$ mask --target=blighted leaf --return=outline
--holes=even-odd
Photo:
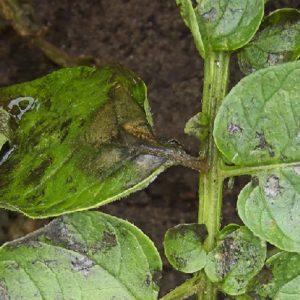
[[[164,240],[164,244],[165,254],[169,261],[172,266],[176,269],[182,272],[189,273],[193,273],[200,270],[205,266],[206,260],[206,253],[203,247],[203,242],[206,238],[207,232],[205,225],[201,224],[180,224],[168,230],[165,235]]]
[[[237,165],[257,165],[269,163],[277,163],[296,162],[300,160],[300,141],[299,137],[300,127],[300,60],[261,70],[250,75],[241,80],[231,91],[226,97],[217,115],[214,126],[214,135],[215,141],[219,149],[228,160]]]
[[[282,249],[289,251],[300,251],[299,229],[299,214],[300,210],[299,201],[299,168],[296,164],[300,164],[300,141],[299,137],[300,127],[300,62],[293,62],[261,70],[246,77],[229,93],[221,107],[215,121],[214,135],[217,146],[227,159],[234,164],[240,165],[242,170],[244,166],[260,166],[251,183],[242,192],[239,198],[238,209],[241,219],[255,234]],[[262,164],[269,165],[268,171],[264,171]]]
[[[295,9],[279,9],[270,14],[263,22],[260,30],[249,44],[244,47],[239,54],[239,64],[242,71],[246,74],[250,73],[259,69],[278,64],[299,59],[300,53],[300,11]]]
[[[211,51],[231,51],[240,48],[249,42],[258,29],[264,14],[264,0],[246,0],[242,1],[230,0],[219,0],[221,1],[207,0],[197,1],[197,6],[193,7],[191,0],[178,0],[175,2],[180,6],[181,14],[186,24],[192,32],[196,46],[203,58]]]
[[[238,212],[245,225],[251,229],[256,235],[281,249],[288,251],[300,252],[300,174],[300,169],[298,165],[294,167],[273,169],[272,171],[259,172],[256,176],[242,191],[239,196],[238,203]]]
[[[266,247],[265,243],[255,236],[245,226],[235,230],[233,226],[230,228],[226,229],[227,234],[222,234],[221,239],[217,242],[217,246],[208,254],[205,269],[206,274],[212,282],[219,283],[220,288],[226,293],[230,295],[237,295],[244,294],[249,281],[262,269],[266,256]]]
[[[1,293],[5,295],[10,299],[70,299],[136,299],[157,299],[158,289],[156,279],[162,268],[160,257],[152,242],[138,229],[130,223],[99,212],[76,213],[56,219],[42,229],[21,239],[5,244],[0,250],[0,279]]]
[[[248,289],[250,294],[261,299],[288,300],[296,300],[300,298],[300,254],[284,252],[279,253],[274,255],[268,259],[266,263],[266,267],[259,273],[253,281]]]
[[[205,50],[202,39],[198,24],[197,19],[193,5],[191,0],[176,0],[177,5],[179,6],[181,15],[186,25],[190,30],[193,36],[196,47],[200,54],[204,59],[205,55]]]
[[[119,66],[110,66],[99,69],[82,67],[63,69],[37,80],[0,89],[0,107],[10,114],[10,127],[13,133],[10,139],[8,154],[0,167],[0,203],[2,207],[20,211],[31,217],[44,217],[96,207],[120,198],[146,186],[171,163],[167,158],[146,153],[138,147],[142,145],[159,145],[151,131],[152,121],[144,83],[132,73]],[[1,126],[0,135],[4,132]]]
[[[242,1],[230,0],[223,0],[219,1],[209,0],[198,1],[196,9],[195,8],[200,31],[203,37],[205,47],[211,50],[218,51],[230,51],[240,48],[249,42],[257,30],[263,17],[264,11],[264,0],[246,0]]]

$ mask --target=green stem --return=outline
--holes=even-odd
[[[161,298],[159,299],[162,300],[178,300],[185,299],[193,295],[194,295],[203,288],[203,282],[201,277],[194,277],[189,279],[179,286]]]
[[[202,112],[209,117],[209,135],[207,143],[200,150],[200,157],[206,157],[209,169],[207,173],[200,173],[199,186],[199,207],[198,222],[206,225],[208,232],[208,237],[205,242],[205,248],[208,252],[214,247],[217,235],[220,227],[222,198],[223,177],[220,168],[220,157],[212,136],[214,120],[219,107],[227,91],[227,85],[229,73],[229,64],[230,54],[222,52],[212,52],[205,58],[204,82],[204,86],[202,104]],[[216,295],[217,291],[210,281],[205,280],[203,291],[198,294],[198,299],[216,299]]]
[[[229,177],[233,177],[243,175],[251,175],[256,174],[260,171],[271,170],[273,169],[284,168],[292,167],[300,165],[299,161],[295,162],[285,163],[274,164],[270,164],[255,166],[227,166],[225,165],[221,166],[221,173],[224,179]]]

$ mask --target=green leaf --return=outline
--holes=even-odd
[[[99,212],[82,212],[58,218],[43,228],[21,239],[5,244],[0,250],[0,279],[1,295],[6,299],[70,299],[130,299],[157,299],[158,289],[156,282],[157,274],[161,272],[162,264],[158,253],[153,244],[139,229],[127,222]]]
[[[300,168],[299,167],[280,168],[258,173],[248,185],[240,193],[237,206],[239,215],[245,224],[249,228],[262,239],[267,240],[278,248],[290,251],[300,252],[300,226],[299,222],[300,202]]]
[[[262,24],[260,31],[256,34],[254,38],[246,47],[242,49],[238,56],[241,70],[246,74],[248,74],[256,70],[270,66],[286,62],[297,60],[300,55],[300,10],[286,8],[277,10],[272,13],[266,18]]]
[[[168,159],[154,154],[155,150],[149,154],[139,147],[145,144],[148,148],[159,145],[151,130],[152,121],[144,83],[132,73],[119,66],[110,66],[99,69],[84,67],[63,69],[37,80],[0,89],[0,106],[10,114],[10,127],[14,132],[10,140],[10,155],[0,167],[0,206],[19,211],[31,217],[45,217],[92,208],[114,201],[145,187],[160,173],[173,163]],[[4,134],[1,126],[0,137]]]
[[[182,272],[189,273],[193,273],[200,270],[205,266],[206,260],[206,253],[203,247],[203,241],[205,240],[207,233],[205,225],[201,224],[180,224],[168,230],[165,235],[164,240],[164,244],[165,254],[169,261],[172,266],[176,269]]]
[[[258,166],[251,173],[254,177],[252,184],[248,184],[239,196],[238,205],[238,212],[244,223],[258,236],[286,251],[300,251],[300,245],[299,235],[300,229],[299,217],[300,209],[300,193],[299,187],[300,179],[299,172],[300,158],[300,141],[299,137],[300,127],[300,62],[292,62],[261,70],[250,75],[243,79],[227,96],[219,111],[215,121],[214,135],[216,143],[219,149],[230,162],[240,166],[240,174],[248,172],[247,166]]]
[[[193,36],[196,47],[200,54],[204,59],[205,55],[205,51],[200,31],[198,26],[197,19],[193,5],[191,0],[176,0],[176,4],[180,7],[180,12],[183,19],[186,25],[190,30]]]
[[[215,141],[219,149],[228,160],[237,165],[259,165],[263,163],[274,163],[278,164],[288,162],[297,162],[300,158],[300,141],[299,137],[300,119],[300,62],[298,61],[264,69],[250,75],[241,80],[229,93],[221,106],[214,123],[214,135]]]
[[[209,117],[205,114],[203,112],[199,112],[198,114],[189,119],[185,126],[184,132],[189,135],[194,136],[200,140],[201,142],[205,141],[208,135],[209,131],[208,127],[209,123]]]
[[[197,1],[199,3],[196,9],[196,13],[200,31],[204,37],[206,47],[215,51],[231,51],[240,48],[249,42],[258,29],[264,14],[264,0],[247,0],[243,1],[229,0],[214,1],[214,0]]]
[[[237,295],[244,294],[249,281],[262,269],[266,256],[266,247],[265,243],[255,236],[245,227],[241,227],[235,231],[233,225],[228,228],[225,227],[225,234],[221,234],[221,239],[217,242],[217,246],[207,255],[207,262],[205,267],[205,271],[209,279],[213,282],[219,283],[220,288],[226,293],[230,295]]]
[[[259,299],[289,300],[296,300],[300,298],[300,254],[284,252],[281,252],[275,255],[274,255],[268,259],[266,263],[266,267],[260,272],[255,279],[251,284],[249,289],[255,297],[259,296]]]
[[[246,0],[242,1],[230,0],[222,0],[218,1],[212,0],[205,0],[197,1],[198,5],[194,8],[191,0],[176,0],[177,4],[180,6],[181,14],[186,24],[191,31],[197,48],[203,58],[205,58],[206,54],[211,51],[231,51],[240,48],[248,43],[254,35],[258,29],[264,14],[264,0]]]

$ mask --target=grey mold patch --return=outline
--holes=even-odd
[[[210,22],[214,22],[216,20],[217,12],[216,8],[212,7],[210,10],[202,14],[202,18],[203,17],[205,21]]]
[[[32,109],[36,106],[37,102],[38,101],[31,97],[20,97],[13,100],[12,99],[8,105],[8,109],[10,114],[19,120],[21,120],[24,114],[28,111]]]
[[[45,234],[45,238],[46,238],[50,240],[54,243],[59,245],[60,244],[61,244],[68,249],[77,252],[82,253],[86,253],[87,251],[87,246],[84,244],[78,241],[76,241],[76,233],[70,232],[70,230],[68,227],[69,224],[65,221],[66,219],[65,217],[61,217],[53,221],[46,227]]]
[[[270,198],[274,198],[278,196],[281,192],[282,188],[280,185],[280,182],[278,177],[273,175],[268,177],[265,185],[264,188],[265,195]]]
[[[135,161],[136,165],[137,163],[138,168],[143,170],[143,172],[148,173],[149,171],[159,167],[165,160],[164,158],[159,157],[152,155],[147,154],[145,155],[139,155]]]
[[[300,165],[298,165],[294,167],[294,172],[295,170],[296,174],[300,175]]]
[[[87,257],[83,256],[84,257],[76,257],[71,260],[72,269],[77,272],[79,272],[83,274],[86,278],[88,276],[91,270],[95,265],[95,263]]]
[[[270,66],[276,65],[277,64],[283,60],[284,56],[279,54],[280,55],[271,53],[268,56],[268,57],[267,61]]]
[[[227,128],[229,133],[232,134],[242,133],[243,131],[243,130],[240,126],[236,124],[230,123]]]
[[[217,272],[219,276],[223,279],[231,270],[236,264],[238,262],[240,251],[240,245],[231,237],[229,237],[222,241],[219,257],[219,259],[218,257],[219,262],[217,265]]]

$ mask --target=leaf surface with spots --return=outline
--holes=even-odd
[[[300,251],[300,241],[299,237],[300,227],[299,217],[300,213],[300,137],[300,62],[297,61],[263,69],[252,74],[240,81],[226,97],[216,117],[214,131],[214,135],[217,146],[227,160],[236,165],[240,166],[241,174],[247,174],[252,167],[255,171],[249,173],[254,176],[252,182],[245,187],[240,194],[238,202],[238,212],[244,223],[258,236],[286,251]]]
[[[216,247],[207,255],[207,262],[205,267],[205,271],[210,280],[219,284],[220,288],[226,293],[230,295],[239,295],[244,293],[249,282],[263,267],[266,256],[266,244],[258,238],[253,235],[246,227],[237,228],[232,226],[230,231],[225,226],[223,234],[222,232]]]
[[[260,299],[290,300],[295,300],[300,298],[300,254],[296,253],[283,252],[279,252],[268,259],[266,263],[266,267],[259,273],[250,285],[249,289],[249,294],[253,294]]]
[[[0,168],[0,206],[21,212],[33,218],[53,216],[99,206],[121,198],[148,185],[159,173],[172,164],[167,158],[145,153],[140,148],[141,144],[150,146],[159,145],[152,133],[152,121],[144,83],[131,72],[120,66],[107,66],[99,69],[84,67],[62,69],[37,80],[0,89],[0,142],[5,145]]]
[[[77,299],[157,299],[158,289],[156,281],[162,269],[161,261],[158,253],[152,242],[138,229],[126,221],[98,212],[79,212],[55,219],[43,228],[23,238],[5,244],[0,250],[0,291],[1,299],[65,299],[70,298]]]
[[[297,60],[300,55],[300,11],[295,9],[279,9],[270,14],[264,21],[260,29],[251,42],[242,49],[238,56],[240,68],[246,74],[248,74],[259,69],[286,62]]]
[[[200,270],[205,266],[206,260],[206,253],[203,246],[203,242],[206,238],[207,232],[205,225],[201,224],[180,224],[168,230],[165,235],[164,240],[164,248],[166,256],[171,265],[176,269],[182,272],[189,273],[193,273]]]
[[[197,48],[202,56],[204,57],[211,51],[231,51],[240,48],[249,42],[256,32],[262,20],[264,12],[264,0],[246,0],[242,1],[228,0],[219,0],[221,1],[207,0],[197,1],[197,4],[194,8],[191,0],[177,0],[177,5],[180,5],[181,14],[186,24],[192,32]]]

